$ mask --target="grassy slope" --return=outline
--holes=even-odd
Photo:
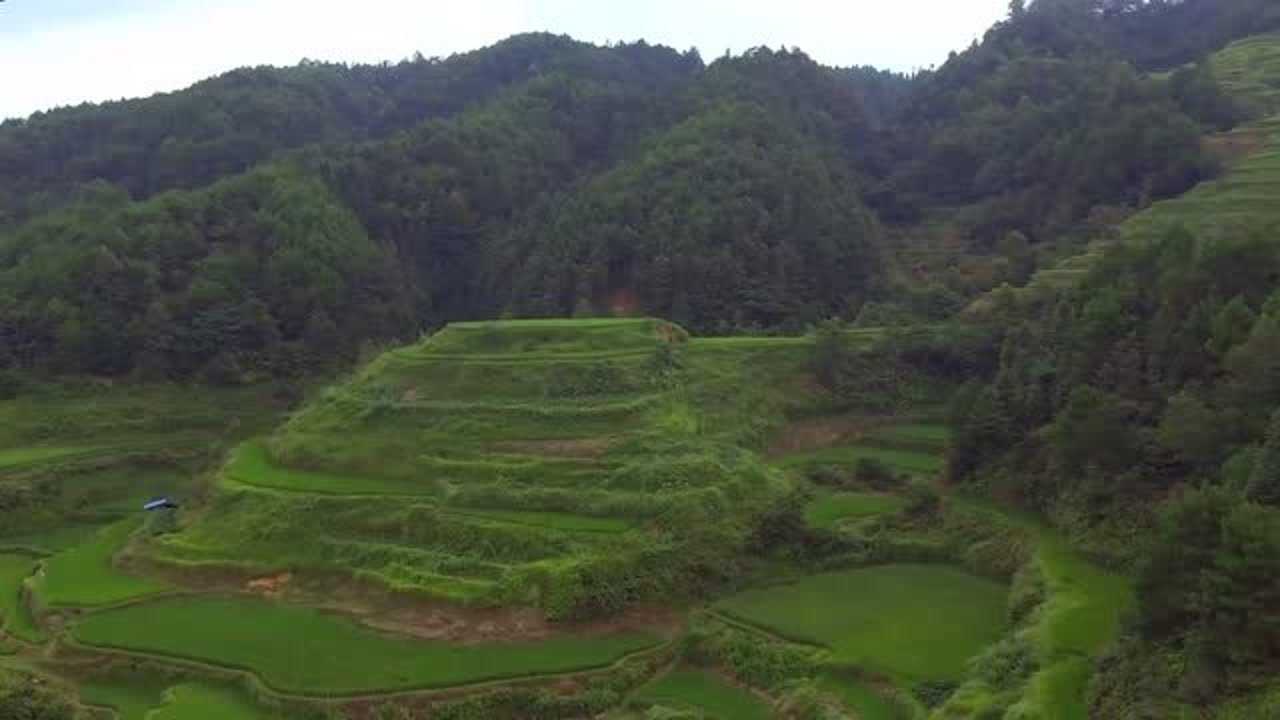
[[[20,555],[0,555],[0,623],[0,628],[6,633],[29,642],[39,642],[43,640],[43,634],[32,620],[29,610],[22,601],[22,583],[32,575],[36,564],[31,557]]]
[[[957,679],[963,674],[967,660],[1002,634],[1005,624],[1005,587],[944,566],[890,565],[813,576],[793,584],[745,592],[720,602],[717,607],[732,616],[796,640],[831,647],[836,660],[911,680]]]
[[[1210,61],[1213,72],[1228,92],[1254,112],[1261,115],[1280,113],[1280,33],[1250,37],[1237,41],[1211,57]]]
[[[638,632],[588,637],[563,637],[520,644],[456,645],[390,636],[360,627],[350,620],[315,610],[246,599],[174,598],[91,614],[73,629],[74,638],[86,644],[192,659],[226,667],[250,669],[275,689],[305,694],[336,695],[418,688],[438,688],[498,679],[558,673],[607,666],[630,653],[658,644],[659,638]]]
[[[773,716],[766,704],[749,691],[730,684],[714,673],[694,668],[678,668],[656,679],[638,691],[634,699],[641,704],[660,705],[677,709],[693,709],[709,720],[767,720]]]
[[[904,713],[885,697],[883,693],[854,678],[837,677],[833,675],[826,675],[820,681],[820,688],[837,696],[845,706],[857,713],[858,720],[904,720]]]
[[[1151,239],[1179,224],[1198,234],[1210,236],[1227,232],[1268,232],[1280,225],[1280,203],[1274,202],[1280,189],[1280,118],[1275,115],[1280,112],[1280,33],[1239,40],[1211,57],[1210,62],[1227,91],[1262,119],[1208,140],[1214,145],[1235,149],[1225,153],[1233,159],[1223,177],[1200,185],[1180,197],[1158,202],[1134,216],[1120,227],[1120,241],[1133,242]],[[1099,241],[1080,254],[1038,271],[1026,288],[1036,295],[1070,287],[1083,278],[1108,247],[1109,241]],[[990,304],[989,297],[975,302],[974,309]]]
[[[467,602],[513,601],[498,584],[526,574],[564,576],[564,567],[618,556],[648,541],[656,517],[698,509],[725,518],[752,511],[757,499],[785,490],[780,478],[745,449],[777,411],[778,379],[802,374],[809,341],[802,338],[765,338],[729,343],[686,342],[683,330],[657,320],[525,321],[455,324],[420,343],[388,352],[302,410],[265,443],[242,445],[224,471],[216,500],[190,527],[154,546],[160,561],[252,566],[254,572],[276,569],[339,569],[399,589]],[[653,370],[666,345],[681,369]],[[535,591],[528,602],[549,596]]]
[[[104,528],[87,543],[76,546],[48,559],[39,587],[42,600],[52,606],[82,607],[108,605],[162,592],[169,586],[157,581],[128,575],[113,566],[113,558],[128,543],[131,536],[141,523],[141,517],[135,516]]]
[[[1045,584],[1046,598],[1026,633],[1037,651],[1040,670],[1034,674],[1015,707],[1018,717],[1035,717],[1047,720],[1087,720],[1086,696],[1094,668],[1093,663],[1118,637],[1123,617],[1134,601],[1132,583],[1127,577],[1098,567],[1082,556],[1059,534],[1034,517],[1000,508],[984,500],[955,497],[951,500],[986,515],[994,522],[1007,523],[1032,534],[1036,542],[1034,561]],[[980,699],[965,702],[980,704]]]

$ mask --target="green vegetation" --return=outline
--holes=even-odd
[[[857,679],[842,677],[832,673],[822,677],[820,683],[822,689],[832,693],[848,708],[854,711],[858,720],[905,720],[902,711],[892,702],[886,698],[883,691],[875,689],[865,682]]]
[[[660,639],[640,632],[578,637],[566,636],[525,643],[458,645],[389,636],[361,627],[350,620],[311,609],[245,599],[172,598],[92,614],[73,628],[75,640],[91,645],[197,660],[227,667],[252,670],[274,689],[313,695],[342,695],[421,688],[437,688],[495,680],[562,673],[607,666],[628,654],[656,645]]]
[[[879,447],[856,446],[828,448],[789,456],[778,461],[778,465],[784,468],[804,471],[826,465],[854,467],[862,460],[876,460],[898,472],[915,475],[928,476],[937,475],[945,465],[945,460],[935,453],[913,451]]]
[[[29,557],[20,555],[0,555],[0,605],[0,631],[28,642],[40,642],[43,638],[43,633],[35,626],[29,609],[24,601],[23,583],[33,574],[36,567],[36,561]]]
[[[914,680],[957,679],[963,674],[967,660],[999,637],[1005,626],[1005,587],[954,569],[940,566],[890,565],[813,576],[788,585],[745,592],[718,603],[716,607],[734,617],[795,640],[831,647],[835,660]]]
[[[1280,660],[1280,292],[1280,34],[1275,0],[1013,0],[1008,17],[934,71],[912,75],[822,67],[799,51],[758,49],[712,61],[644,43],[598,47],[546,35],[524,35],[467,55],[370,67],[319,64],[242,70],[153,99],[65,109],[0,127],[0,717],[70,718],[46,671],[128,720],[270,717],[251,703],[293,691],[304,715],[388,717],[582,717],[620,709],[744,718],[781,714],[816,718],[842,704],[865,720],[1159,717],[1231,719],[1275,716]],[[475,685],[491,690],[443,709],[393,692]],[[180,501],[180,511],[143,516],[138,506],[161,494]],[[251,693],[225,682],[237,670],[265,681]],[[556,678],[591,669],[589,683]]]
[[[0,450],[0,469],[8,469],[58,458],[62,458],[90,452],[93,448],[59,447],[29,447]]]
[[[264,446],[257,442],[250,442],[242,445],[233,452],[232,459],[225,471],[225,477],[230,480],[261,487],[323,494],[352,495],[380,494],[395,495],[429,494],[433,487],[418,488],[407,482],[352,475],[317,472],[284,468],[272,463]]]
[[[872,433],[871,437],[882,441],[895,442],[901,442],[905,444],[916,444],[941,450],[945,449],[951,438],[951,427],[944,425],[925,423],[894,424],[878,429]]]
[[[229,688],[193,683],[186,683],[167,690],[164,704],[149,714],[146,720],[269,720],[278,716],[266,712],[246,700],[241,693]]]
[[[776,412],[781,389],[763,383],[749,392],[724,393],[749,371],[772,377],[800,375],[804,345],[748,349],[727,356],[688,347],[683,329],[659,320],[471,322],[446,328],[414,345],[384,354],[301,410],[265,442],[242,445],[224,469],[215,500],[193,525],[150,545],[151,558],[176,565],[248,566],[252,572],[288,569],[344,573],[394,589],[473,604],[533,603],[559,617],[602,614],[650,596],[686,593],[727,580],[750,516],[787,489],[783,480],[738,443]],[[714,516],[723,536],[690,546]]]
[[[130,675],[126,677],[106,677],[84,680],[77,683],[79,698],[83,704],[96,707],[110,708],[115,712],[117,720],[148,720],[148,713],[163,702],[167,683],[158,678],[153,679]]]
[[[1232,43],[1212,56],[1210,62],[1213,71],[1226,91],[1246,104],[1251,111],[1259,115],[1269,115],[1280,113],[1280,34],[1269,34],[1245,38]]]
[[[700,717],[721,720],[766,720],[773,716],[766,704],[749,691],[733,685],[713,672],[701,669],[682,667],[668,672],[639,690],[633,702],[667,707],[680,710],[693,710],[698,712]]]
[[[48,559],[38,585],[41,600],[51,606],[66,606],[85,607],[99,605],[109,605],[162,592],[167,589],[167,585],[155,580],[133,576],[125,573],[113,565],[113,559],[128,542],[141,523],[141,519],[130,519],[108,526],[99,532],[88,542],[64,551]]]
[[[805,519],[813,527],[824,529],[832,529],[839,525],[842,521],[896,513],[906,507],[907,501],[899,496],[874,493],[821,493],[805,507]]]

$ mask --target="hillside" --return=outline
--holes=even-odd
[[[758,461],[701,427],[732,434],[733,425],[713,422],[716,405],[694,404],[687,389],[671,385],[669,376],[686,357],[684,330],[656,321],[545,322],[454,324],[420,344],[385,354],[351,381],[300,412],[270,438],[240,448],[224,471],[222,492],[195,526],[166,540],[158,549],[165,558],[203,563],[250,558],[261,568],[329,568],[394,588],[468,603],[541,605],[552,617],[576,617],[618,610],[615,604],[690,590],[722,574],[712,557],[736,545],[733,516],[748,517],[784,489]],[[724,549],[704,545],[691,554],[687,536],[714,515]],[[698,360],[689,356],[690,373],[697,372]]]
[[[238,445],[205,482],[152,486],[191,506],[177,517],[140,519],[113,497],[117,465],[103,461],[108,429],[63,446],[21,432],[8,440],[6,482],[43,477],[83,458],[83,483],[101,491],[84,499],[53,499],[54,507],[106,501],[123,512],[90,520],[53,514],[32,534],[12,538],[4,577],[18,600],[3,610],[15,657],[77,684],[86,704],[155,707],[176,662],[199,661],[180,692],[256,714],[357,706],[370,696],[438,705],[465,689],[478,695],[462,704],[534,701],[502,681],[538,685],[542,675],[601,693],[582,700],[603,711],[665,671],[695,621],[709,652],[728,652],[719,642],[746,643],[744,651],[812,656],[813,649],[758,644],[725,617],[689,614],[706,599],[762,580],[782,557],[804,565],[860,550],[862,529],[833,530],[848,521],[895,517],[909,505],[904,476],[936,473],[946,430],[929,419],[954,383],[930,364],[900,361],[896,413],[848,389],[839,401],[809,379],[815,338],[691,338],[678,326],[657,319],[465,322],[378,357],[347,381],[318,394],[269,435],[256,423],[235,424]],[[963,675],[963,659],[1001,632],[1002,585],[961,572],[893,564],[889,554],[883,603],[910,592],[896,573],[980,597],[985,630],[956,638],[952,660],[922,674],[908,661],[892,683],[905,694],[922,679]],[[841,362],[875,364],[902,350],[882,330],[841,331]],[[863,683],[836,684],[886,707],[912,702]],[[865,466],[891,468],[874,488],[848,474]],[[942,337],[922,328],[909,343],[945,353]],[[343,657],[362,657],[363,674],[331,660],[339,647]],[[781,685],[761,676],[756,692],[781,692]],[[827,661],[789,671],[823,676]],[[850,429],[849,435],[813,431],[827,424]],[[126,668],[127,657],[147,657],[149,666]],[[249,687],[258,707],[235,689]],[[906,523],[891,536],[918,532]]]
[[[240,69],[166,96],[51,111],[0,125],[0,717],[48,720],[692,720],[1073,720],[1127,718],[1254,720],[1280,716],[1280,151],[1280,14],[1269,0],[1043,0],[1010,3],[1010,15],[938,68],[907,77],[870,68],[825,68],[798,50],[759,48],[711,61],[642,42],[601,46],[535,33],[455,57],[378,65]]]
[[[1007,278],[1018,283],[1037,262],[1086,240],[1101,219],[1174,196],[1215,175],[1214,155],[1200,138],[1236,127],[1242,116],[1231,95],[1265,97],[1266,48],[1239,44],[1220,54],[1213,73],[1193,64],[1157,77],[1132,51],[1190,16],[1208,34],[1170,40],[1185,55],[1214,37],[1229,42],[1271,22],[1254,2],[1131,4],[1097,13],[1083,0],[1045,0],[1019,10],[937,70],[909,78],[866,68],[825,68],[798,51],[760,48],[712,62],[645,43],[600,47],[550,35],[526,35],[459,56],[379,66],[302,65],[238,70],[176,93],[140,100],[57,110],[0,126],[0,212],[0,363],[17,370],[240,382],[314,374],[350,364],[361,351],[458,321],[598,313],[615,308],[672,318],[697,332],[794,331],[833,315],[853,320],[865,309],[914,321],[937,321]],[[360,248],[355,266],[273,259],[295,237],[314,233],[334,247]],[[258,218],[281,195],[280,184],[310,195],[326,215]],[[151,347],[153,334],[193,339],[190,353]],[[288,276],[289,298],[264,289],[262,279]]]

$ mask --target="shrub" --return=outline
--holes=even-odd
[[[942,680],[918,682],[913,688],[914,695],[928,708],[936,708],[942,705],[956,690],[958,686],[954,681]]]
[[[890,468],[880,460],[873,458],[862,458],[857,461],[854,477],[857,482],[872,488],[884,489],[897,485],[898,479]]]

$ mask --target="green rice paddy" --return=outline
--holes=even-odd
[[[797,641],[830,647],[836,661],[910,680],[957,680],[965,671],[967,660],[1000,637],[1005,627],[1006,587],[950,567],[900,564],[844,571],[812,576],[791,584],[747,591],[716,604],[718,609],[737,619]]]
[[[871,433],[871,438],[882,441],[907,443],[940,450],[944,450],[951,439],[952,432],[950,426],[927,423],[901,423],[888,425]]]
[[[103,528],[87,542],[64,551],[48,559],[39,586],[42,600],[50,606],[86,607],[108,605],[159,593],[169,588],[164,583],[127,574],[113,565],[114,556],[127,544],[132,534],[141,525],[141,518],[134,517]]]
[[[758,697],[749,691],[729,683],[722,677],[710,671],[696,668],[683,667],[668,672],[639,690],[635,698],[639,703],[663,706],[679,710],[693,710],[709,720],[767,720],[774,716],[767,705]]]
[[[321,494],[350,495],[402,495],[429,494],[438,489],[429,484],[415,486],[408,482],[351,474],[292,469],[271,462],[266,449],[260,443],[250,442],[237,448],[230,463],[225,471],[227,478],[246,484],[266,488]]]
[[[232,688],[199,683],[186,683],[169,689],[165,694],[165,703],[147,715],[145,720],[275,720],[282,717],[267,711],[252,703],[240,692]]]
[[[526,643],[462,645],[393,636],[367,629],[346,618],[312,609],[241,598],[186,597],[160,600],[94,613],[74,627],[74,639],[86,645],[180,658],[251,671],[276,690],[313,695],[349,695],[412,689],[439,688],[534,675],[548,675],[603,667],[661,642],[658,637],[640,632],[578,637],[566,636]]]
[[[33,464],[92,452],[94,448],[49,446],[51,447],[21,447],[0,450],[0,470]]]
[[[84,680],[77,683],[81,703],[91,706],[111,709],[116,715],[116,720],[148,720],[148,712],[162,704],[168,683],[159,677],[147,678],[140,676],[99,678]]]
[[[780,459],[777,464],[781,467],[789,469],[804,469],[827,465],[835,465],[853,468],[862,460],[876,460],[898,472],[915,475],[933,476],[940,472],[945,464],[945,459],[939,453],[862,445],[858,446],[835,447],[791,455]]]
[[[899,496],[877,493],[824,493],[813,499],[805,509],[805,517],[808,524],[816,528],[831,529],[839,525],[842,521],[895,513],[906,507],[906,501]]]

